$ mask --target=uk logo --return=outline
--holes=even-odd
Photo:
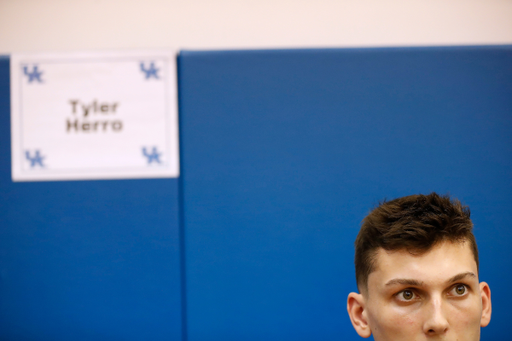
[[[23,69],[24,74],[28,77],[28,83],[36,82],[41,83],[43,83],[43,79],[42,81],[41,76],[43,72],[39,70],[37,65],[34,65],[31,72],[28,67],[29,66],[24,66]]]
[[[35,152],[33,156],[32,157],[30,153],[27,149],[27,151],[25,151],[25,155],[26,159],[30,162],[30,166],[31,168],[35,168],[37,166],[44,168],[45,167],[43,163],[43,161],[45,157],[41,155],[39,150],[35,150]]]
[[[143,61],[140,64],[140,70],[144,73],[145,77],[145,79],[156,78],[154,79],[159,79],[158,73],[159,69],[155,67],[155,66],[154,62],[150,62],[149,66],[147,69]]]
[[[146,147],[143,147],[142,150],[143,155],[147,158],[147,161],[148,165],[152,163],[153,161],[159,164],[161,163],[160,158],[161,153],[158,152],[156,147],[153,147],[150,154],[147,150]]]

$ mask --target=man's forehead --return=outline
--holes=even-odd
[[[404,249],[388,251],[381,248],[376,250],[373,261],[373,271],[369,275],[368,280],[368,284],[383,285],[388,281],[394,278],[409,278],[424,282],[435,280],[441,281],[462,272],[470,272],[477,274],[477,266],[470,246],[468,242],[454,242],[445,241],[437,244],[425,252],[420,253],[410,252]]]

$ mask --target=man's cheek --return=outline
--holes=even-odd
[[[473,325],[481,320],[482,308],[478,297],[472,297],[474,298],[459,301],[455,301],[451,302],[450,307],[451,308],[448,314],[450,319],[453,323],[457,323],[458,320],[463,324]]]
[[[481,311],[478,307],[468,307],[465,309],[460,309],[453,313],[450,319],[451,320],[451,324],[455,326],[457,325],[461,326],[459,328],[462,330],[480,329]]]
[[[370,322],[370,326],[374,335],[384,335],[388,337],[397,337],[410,335],[414,330],[418,328],[418,312],[412,312],[406,309],[388,307],[388,309],[382,309],[369,314]]]

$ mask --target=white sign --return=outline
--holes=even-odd
[[[12,181],[64,180],[175,177],[179,176],[176,51],[154,52],[104,53],[44,55],[11,55],[11,124],[12,146]]]

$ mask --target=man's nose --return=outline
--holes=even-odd
[[[426,308],[426,319],[423,328],[425,334],[430,335],[442,335],[446,333],[448,329],[449,325],[447,318],[447,316],[442,299],[439,297],[433,297]]]

